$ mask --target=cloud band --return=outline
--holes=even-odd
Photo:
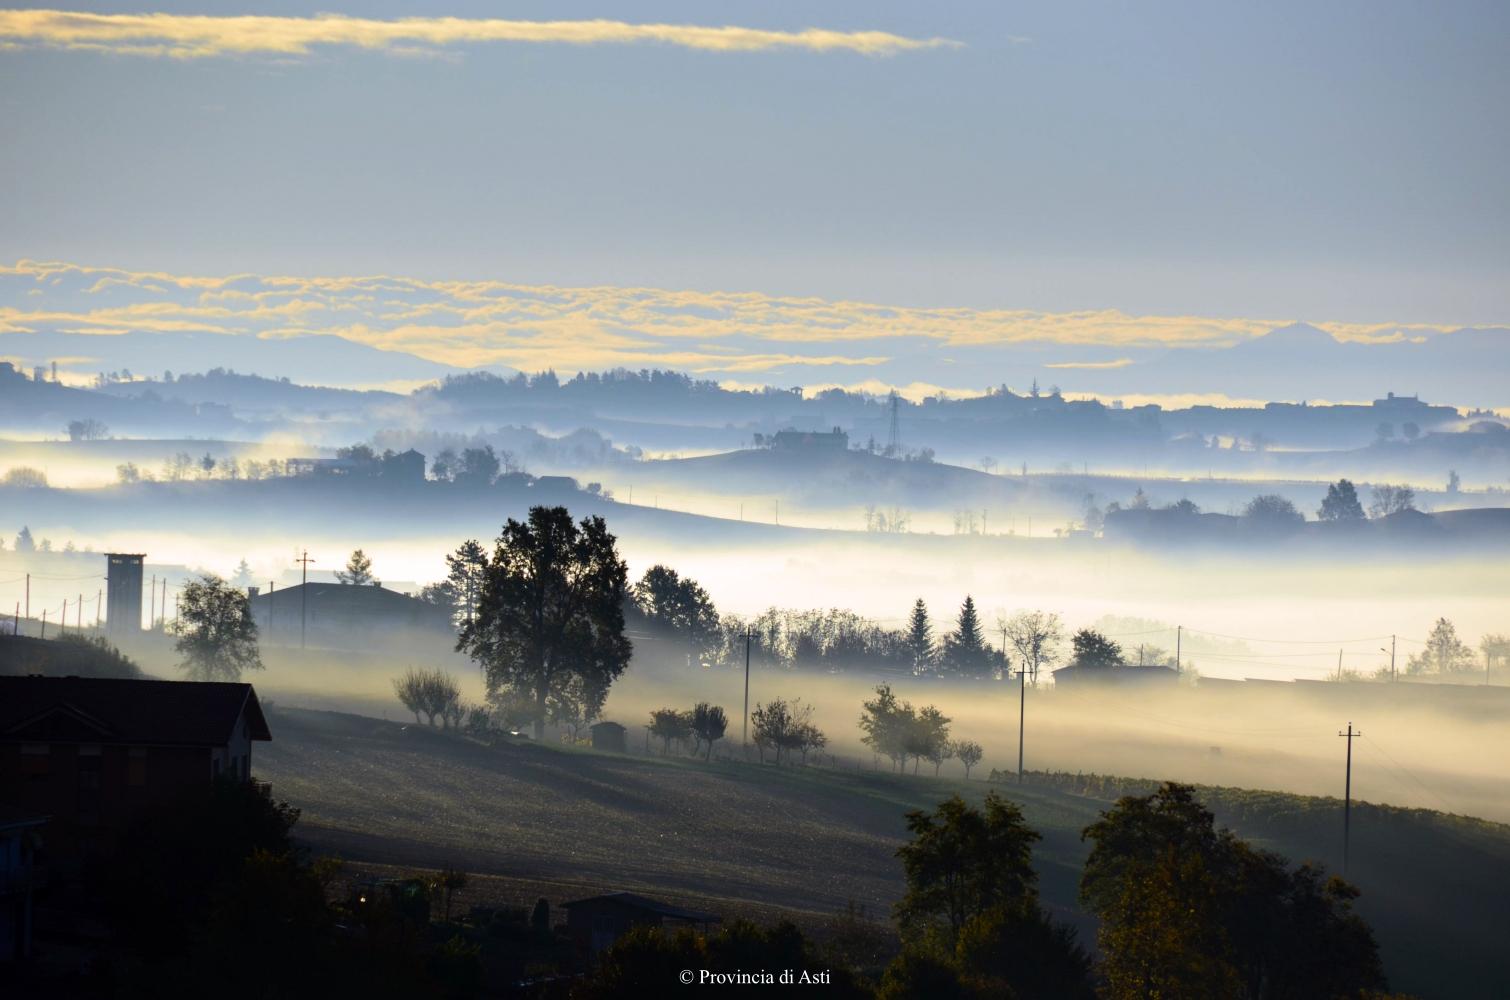
[[[237,55],[307,56],[316,47],[336,46],[393,52],[411,51],[417,46],[439,50],[466,44],[519,43],[582,45],[657,43],[710,52],[751,52],[790,50],[818,53],[845,52],[884,57],[911,50],[958,46],[957,42],[939,38],[915,39],[881,31],[839,31],[811,28],[793,32],[734,26],[707,26],[680,24],[635,24],[614,20],[536,21],[442,17],[385,20],[329,15],[311,17],[178,15],[165,13],[105,14],[44,9],[40,10],[0,10],[0,46],[34,46],[187,59]]]

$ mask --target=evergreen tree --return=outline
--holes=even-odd
[[[914,668],[920,670],[931,666],[934,657],[933,638],[933,629],[926,605],[922,598],[917,598],[910,616],[906,638],[906,645],[912,656]]]
[[[371,561],[360,548],[351,553],[345,571],[337,571],[336,576],[340,584],[362,586],[371,585],[374,581],[371,569],[372,565]]]
[[[36,547],[32,534],[27,526],[23,526],[17,536],[14,548],[19,553],[27,553],[35,551]]]
[[[991,650],[986,646],[978,614],[972,597],[967,595],[961,609],[955,630],[944,638],[941,661],[944,671],[965,676],[981,676],[989,670],[991,663]]]
[[[1319,521],[1359,521],[1364,519],[1365,514],[1353,483],[1345,478],[1329,486],[1328,491],[1317,514]]]
[[[458,625],[465,625],[472,620],[487,568],[488,559],[487,552],[478,541],[469,539],[445,557],[448,570],[447,582],[454,597],[457,614],[460,619]]]

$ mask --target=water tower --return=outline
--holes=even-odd
[[[107,591],[106,630],[111,635],[135,634],[141,632],[142,589],[145,554],[107,553]]]

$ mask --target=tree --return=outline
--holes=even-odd
[[[126,485],[138,483],[143,480],[143,474],[141,470],[135,463],[128,462],[116,466],[117,481],[121,484]]]
[[[535,736],[541,739],[550,691],[573,673],[606,691],[627,665],[633,648],[624,633],[623,607],[628,571],[601,516],[574,523],[565,507],[532,507],[525,522],[507,520],[486,570],[474,619],[460,631],[457,648],[468,653],[484,670],[490,693],[506,685],[533,693],[536,701]]]
[[[711,760],[713,745],[724,736],[728,721],[724,709],[719,706],[712,706],[705,702],[699,702],[693,709],[691,723],[693,731],[700,741],[707,745],[705,760]]]
[[[631,591],[635,608],[651,628],[683,638],[690,644],[693,655],[699,659],[712,645],[718,635],[719,616],[709,595],[694,579],[681,577],[674,569],[658,564],[648,569]]]
[[[873,751],[891,760],[894,768],[903,766],[908,755],[906,744],[915,722],[915,713],[910,703],[899,701],[888,683],[875,687],[876,698],[863,703],[859,725],[863,733],[862,742],[871,747]]]
[[[1462,484],[1461,478],[1456,470],[1449,470],[1448,479],[1446,485],[1446,492],[1450,495],[1455,495],[1461,492]]]
[[[933,629],[925,602],[919,597],[915,602],[909,618],[906,634],[906,645],[912,657],[914,670],[921,673],[933,664],[934,656]]]
[[[458,724],[463,713],[460,689],[454,678],[442,669],[411,669],[392,682],[396,694],[405,707],[414,713],[417,723],[421,714],[425,714],[427,724],[433,727],[438,717],[445,729]]]
[[[1445,618],[1439,618],[1435,624],[1422,651],[1410,657],[1407,662],[1407,672],[1413,674],[1432,672],[1443,674],[1473,669],[1473,653],[1470,647],[1460,639],[1453,623]]]
[[[1276,494],[1258,495],[1248,502],[1243,511],[1243,517],[1249,522],[1261,528],[1283,528],[1292,527],[1303,522],[1304,517],[1290,500]]]
[[[192,681],[238,681],[245,669],[262,669],[258,646],[258,634],[247,594],[212,574],[205,574],[184,586],[180,601],[179,619],[171,626],[177,636],[175,647],[181,658],[180,666]]]
[[[952,746],[952,756],[959,760],[964,767],[966,780],[968,780],[973,767],[979,764],[983,756],[983,749],[980,744],[969,740],[960,740],[954,742]]]
[[[982,676],[989,672],[991,665],[991,650],[986,646],[977,611],[971,596],[967,595],[960,611],[955,630],[945,636],[939,664],[943,670],[962,676]]]
[[[1060,644],[1063,638],[1063,628],[1058,615],[1040,611],[1020,612],[1000,624],[1006,631],[1007,638],[1019,658],[1020,669],[1026,671],[1036,685],[1040,668],[1051,666],[1058,658]]]
[[[936,776],[949,748],[948,734],[950,721],[937,707],[930,705],[917,711],[905,739],[905,751],[914,758],[914,774],[923,758],[934,762]]]
[[[694,731],[690,713],[667,707],[650,711],[651,722],[648,728],[653,736],[663,739],[663,755],[669,753],[672,740],[683,740],[692,735]]]
[[[782,752],[794,743],[794,731],[798,724],[792,704],[783,699],[778,698],[766,703],[758,703],[751,714],[752,734],[763,764],[765,748],[774,749],[777,764],[781,764]]]
[[[452,481],[460,465],[459,458],[453,449],[447,448],[440,451],[432,461],[431,470],[431,477],[439,481]]]
[[[238,563],[236,570],[231,579],[231,583],[236,586],[241,588],[245,588],[251,585],[253,578],[250,567],[244,557]]]
[[[1216,830],[1213,815],[1196,800],[1192,788],[1168,782],[1152,795],[1122,798],[1081,836],[1095,843],[1083,869],[1080,896],[1087,909],[1099,919],[1105,997],[1118,998],[1161,996],[1226,996],[1252,998],[1357,996],[1385,986],[1370,928],[1350,908],[1358,890],[1308,864],[1292,872],[1282,857],[1252,848],[1227,830]]]
[[[1380,422],[1376,428],[1376,436],[1380,442],[1393,440],[1395,435],[1394,426],[1388,422]]]
[[[463,450],[457,467],[453,476],[453,481],[460,485],[477,488],[490,486],[498,476],[501,466],[498,456],[490,445],[486,445],[481,448],[468,448]]]
[[[607,688],[579,674],[572,673],[561,676],[552,688],[547,707],[547,718],[554,724],[568,727],[573,744],[579,739],[581,729],[591,724],[600,717],[607,695]]]
[[[214,457],[210,453],[206,452],[204,456],[198,462],[201,478],[210,478],[216,467],[217,463]]]
[[[1353,483],[1345,478],[1330,485],[1327,493],[1317,514],[1319,520],[1328,522],[1359,521],[1364,519],[1365,514]]]
[[[1369,508],[1370,516],[1377,519],[1402,512],[1416,510],[1416,496],[1413,489],[1406,485],[1381,484],[1372,490],[1372,501]]]
[[[1078,667],[1101,668],[1119,667],[1125,665],[1123,651],[1119,644],[1098,631],[1087,628],[1076,632],[1072,639],[1073,665]]]
[[[968,922],[998,907],[1021,911],[1037,906],[1037,877],[1031,865],[1032,846],[1041,836],[1027,825],[1019,806],[989,791],[980,810],[969,805],[957,795],[940,804],[934,812],[912,811],[905,816],[911,840],[896,851],[903,867],[907,890],[894,909],[904,935],[918,934],[932,928],[945,932],[951,945]]]
[[[16,537],[14,545],[14,548],[17,553],[30,553],[36,551],[36,545],[28,526],[23,526]]]
[[[104,438],[108,432],[106,425],[90,417],[89,419],[70,421],[67,426],[67,431],[71,442],[87,441]]]
[[[372,562],[360,548],[354,551],[349,558],[344,571],[337,571],[335,575],[339,583],[344,585],[363,586],[371,585],[374,581],[371,570]]]
[[[477,602],[487,572],[488,558],[485,549],[475,540],[469,539],[461,544],[455,551],[445,557],[448,570],[447,581],[455,598],[455,613],[461,617],[457,625],[464,625],[472,620]]]
[[[47,477],[43,471],[31,467],[18,466],[8,469],[4,476],[0,478],[0,486],[15,488],[45,488],[48,484]]]
[[[1404,422],[1401,428],[1403,435],[1407,440],[1414,441],[1420,436],[1420,426],[1414,422]]]

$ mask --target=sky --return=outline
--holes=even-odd
[[[912,369],[939,385],[1006,381],[952,376],[939,356],[964,343],[1066,345],[1043,365],[1130,365],[1125,345],[1209,346],[1306,320],[1340,337],[1415,337],[1463,327],[1510,326],[1510,187],[1502,178],[1510,146],[1509,6],[1487,3],[812,3],[359,3],[319,17],[319,7],[277,2],[251,9],[202,2],[0,9],[0,265],[30,274],[33,260],[143,274],[269,282],[394,277],[412,318],[374,324],[346,311],[310,308],[233,330],[267,337],[329,332],[450,364],[598,367],[653,359],[727,379],[902,383]],[[70,300],[46,302],[54,321],[27,321],[41,303],[0,290],[0,330],[81,329],[97,334],[149,328],[150,302],[111,326],[83,316],[104,307],[93,282],[78,282]],[[509,325],[454,305],[479,287],[519,289],[548,311]],[[208,305],[200,286],[171,308]],[[1248,395],[1238,376],[1209,390]]]

